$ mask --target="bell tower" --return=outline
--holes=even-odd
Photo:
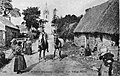
[[[56,7],[53,11],[53,20],[57,18],[57,13],[56,15],[57,10]]]
[[[43,11],[43,18],[48,21],[49,21],[49,11],[47,7],[47,3],[46,1],[45,8]]]

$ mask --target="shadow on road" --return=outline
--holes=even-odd
[[[33,52],[32,55],[37,53],[39,52]]]
[[[30,72],[28,71],[32,70],[32,68],[36,66],[39,62],[38,62],[34,64],[33,64],[25,69],[26,70],[21,71],[24,73],[25,72]]]
[[[54,57],[54,55],[52,54],[48,55],[46,55],[46,59],[48,60],[52,60]]]

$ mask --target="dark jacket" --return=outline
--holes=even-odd
[[[114,61],[113,57],[115,56],[111,53],[107,53],[105,54],[104,55],[99,57],[101,61],[102,59],[103,61],[105,66],[108,66],[109,63],[112,67],[112,64]],[[113,61],[110,63],[106,62],[109,60]]]

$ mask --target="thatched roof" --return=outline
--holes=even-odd
[[[1,16],[0,17],[0,23],[1,21],[3,25],[4,24],[6,26],[16,29],[18,29],[12,22]]]
[[[110,0],[100,5],[94,7],[87,10],[86,13],[75,29],[74,32],[97,32],[104,33],[115,34],[117,33],[118,35],[119,31],[119,1],[117,0]]]

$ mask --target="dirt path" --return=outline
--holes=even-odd
[[[14,57],[12,60],[12,61],[1,70],[0,71],[0,76],[98,76],[97,73],[98,75],[97,71],[93,70],[95,71],[89,69],[86,67],[87,65],[79,61],[83,60],[78,57],[80,59],[74,58],[72,59],[71,57],[67,57],[60,61],[60,59],[57,59],[53,61],[52,59],[54,50],[54,42],[53,38],[54,39],[52,35],[49,35],[49,41],[48,39],[49,45],[49,52],[46,52],[47,61],[43,61],[42,59],[39,63],[38,56],[39,58],[38,45],[37,40],[36,42],[32,44],[33,53],[35,54],[31,55],[24,55],[27,65],[27,68],[25,70],[22,74],[17,74],[13,72],[14,61]],[[12,51],[13,50],[9,50],[6,52],[6,56],[8,57]],[[103,76],[107,76],[106,73],[105,75],[101,75]]]
[[[60,59],[54,60],[56,61],[49,60],[45,62],[43,61],[35,64],[30,67],[32,68],[28,67],[30,68],[28,69],[32,69],[20,75],[25,76],[27,75],[32,76],[97,76],[97,72],[95,71],[88,70],[82,66],[84,65],[76,61],[74,61],[71,59],[67,57],[68,58],[66,58],[61,61],[58,60]]]
[[[2,76],[96,76],[97,73],[96,72],[92,73],[92,75],[91,74],[91,72],[86,70],[86,69],[82,67],[84,66],[80,63],[76,61],[75,61],[68,57],[64,59],[61,61],[58,59],[57,59],[53,61],[54,60],[49,60],[49,59],[46,62],[44,61],[39,62],[38,59],[38,54],[39,54],[35,48],[37,48],[37,42],[33,44],[33,48],[35,49],[33,49],[35,53],[34,54],[29,56],[30,55],[24,55],[27,65],[28,68],[26,68],[25,72],[19,75],[13,72],[14,61],[14,57],[12,60],[12,61],[1,70],[0,75]],[[52,56],[54,51],[54,49],[53,48],[48,50],[51,50],[49,51],[51,52],[47,53],[47,57]],[[52,40],[50,40],[48,41],[52,44],[50,44],[50,48],[53,47],[52,43],[53,43]],[[8,54],[8,56],[10,52],[11,52],[9,49]]]

